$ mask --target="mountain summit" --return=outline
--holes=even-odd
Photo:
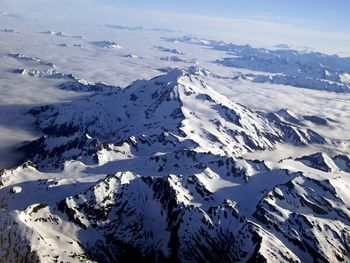
[[[17,227],[1,228],[0,240],[10,253],[0,253],[0,259],[26,260],[29,256],[38,260],[80,262],[148,261],[153,262],[256,262],[297,262],[315,260],[327,262],[342,262],[348,250],[349,230],[349,209],[345,202],[347,196],[342,187],[350,185],[343,175],[349,171],[348,156],[327,157],[332,163],[332,174],[328,173],[317,154],[294,160],[290,158],[276,163],[244,158],[242,154],[258,150],[272,150],[279,143],[298,145],[325,144],[330,141],[306,127],[304,122],[312,120],[327,126],[327,121],[315,116],[301,116],[286,109],[273,113],[254,111],[231,101],[202,80],[204,70],[197,67],[183,70],[173,70],[164,75],[148,80],[138,80],[125,89],[116,88],[98,89],[93,94],[67,103],[34,108],[29,112],[37,118],[36,123],[43,133],[42,137],[21,147],[29,160],[17,169],[3,171],[0,177],[0,203],[4,213],[0,226],[12,225]]]
[[[166,74],[149,80],[138,80],[124,90],[100,92],[94,95],[66,104],[40,107],[34,109],[30,112],[37,117],[37,123],[45,135],[37,140],[23,147],[40,167],[51,164],[60,165],[66,160],[88,155],[99,150],[105,143],[119,144],[132,141],[139,155],[149,155],[156,151],[167,152],[187,148],[203,153],[208,152],[215,154],[229,156],[240,156],[244,153],[259,150],[273,149],[276,143],[288,143],[296,145],[305,145],[311,143],[325,143],[326,139],[315,132],[302,126],[287,118],[276,118],[277,115],[253,111],[242,105],[233,102],[216,91],[195,75],[188,73],[194,71],[191,67],[187,70],[173,70]],[[67,149],[75,154],[68,156]]]

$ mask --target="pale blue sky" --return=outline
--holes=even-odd
[[[175,1],[159,0],[131,0],[127,1],[111,0],[103,1],[116,6],[133,10],[142,9],[147,23],[158,17],[156,14],[147,16],[147,11],[157,12],[163,25],[188,31],[209,37],[221,38],[228,41],[247,42],[254,45],[271,45],[280,42],[296,45],[314,47],[323,51],[350,54],[350,0],[215,0],[179,0]],[[168,14],[167,19],[161,19],[161,12]],[[131,23],[140,19],[131,19]]]
[[[333,31],[344,31],[350,32],[349,24],[350,0],[215,0],[179,0],[175,1],[149,0],[131,0],[127,1],[107,0],[106,2],[121,6],[163,11],[174,13],[184,13],[207,16],[216,16],[229,18],[244,17],[267,17],[283,20],[283,18],[292,19],[303,20],[322,24]]]
[[[45,11],[45,18],[67,20],[80,18],[101,23],[117,23],[127,25],[139,25],[157,27],[165,27],[176,29],[202,37],[219,39],[243,44],[247,43],[257,46],[269,46],[280,43],[285,43],[297,46],[309,46],[328,53],[337,53],[343,55],[350,55],[350,0],[214,0],[178,0],[174,1],[164,0],[60,0],[0,0],[0,8],[3,6],[22,13],[36,13],[37,17]],[[79,17],[76,10],[79,10]]]

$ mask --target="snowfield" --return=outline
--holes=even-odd
[[[256,48],[194,37],[170,29],[108,24],[85,27],[46,24],[24,17],[1,15],[0,54],[0,262],[310,262],[350,262],[350,59],[313,52],[291,50],[287,44],[279,45],[274,49]]]

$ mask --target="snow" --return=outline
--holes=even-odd
[[[350,84],[350,74],[348,73],[344,73],[340,75],[340,79],[342,83],[346,84]]]
[[[8,168],[0,172],[0,207],[2,214],[0,221],[1,242],[0,261],[25,261],[26,254],[45,262],[59,261],[80,262],[93,261],[90,256],[115,262],[124,248],[115,244],[132,244],[134,249],[144,255],[198,262],[206,261],[208,252],[215,262],[225,256],[226,261],[265,259],[269,262],[311,261],[313,257],[331,262],[348,261],[350,164],[349,157],[349,93],[344,92],[349,85],[348,59],[292,50],[283,45],[276,50],[259,49],[189,36],[168,29],[110,25],[93,25],[89,28],[76,25],[46,24],[20,17],[0,16],[3,25],[17,33],[0,30],[0,71],[2,78],[0,82],[0,168]],[[27,155],[13,151],[30,140]],[[311,72],[297,66],[299,61],[312,68]],[[291,59],[287,66],[281,66],[281,59]],[[259,60],[270,62],[272,66],[266,67]],[[322,135],[314,137],[313,130]]]
[[[90,44],[103,48],[116,49],[120,49],[123,47],[121,46],[115,42],[112,42],[104,40],[102,41],[96,41],[90,42]]]
[[[13,188],[12,186],[11,192],[15,194],[21,193],[22,189],[22,188],[18,186],[14,186]]]
[[[138,56],[133,54],[129,54],[124,57],[126,57],[135,59],[142,58]]]

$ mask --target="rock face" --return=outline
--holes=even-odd
[[[170,260],[184,262],[214,262],[220,260],[226,262],[239,261],[243,259],[255,261],[260,257],[253,252],[258,248],[261,238],[257,232],[264,231],[256,226],[239,213],[235,202],[228,200],[223,200],[220,204],[209,206],[216,198],[215,194],[206,188],[202,181],[204,177],[209,180],[215,180],[215,174],[206,169],[202,174],[181,177],[172,175],[159,178],[145,177],[138,177],[130,173],[121,173],[108,177],[103,181],[79,196],[67,198],[59,204],[60,210],[68,215],[70,219],[88,231],[96,232],[100,239],[87,243],[88,249],[97,260],[112,262],[121,258],[138,260],[142,259],[165,262]],[[289,259],[296,257],[285,248],[283,248],[275,254],[276,259]],[[205,204],[202,208],[194,204],[198,202]]]
[[[313,115],[312,120],[285,109],[275,113],[259,112],[235,103],[218,93],[198,77],[207,75],[199,67],[186,70],[174,70],[150,80],[137,81],[125,89],[102,86],[95,93],[68,103],[34,108],[29,112],[37,118],[36,123],[43,133],[42,137],[24,145],[21,149],[30,161],[15,169],[3,171],[0,175],[0,208],[4,215],[0,219],[0,243],[5,249],[0,252],[0,261],[32,261],[53,262],[285,262],[310,262],[315,259],[324,262],[349,262],[350,221],[349,192],[349,158],[340,154],[332,158],[320,152],[294,160],[284,160],[278,163],[243,158],[243,153],[274,149],[277,143],[298,145],[325,144],[329,141],[306,127],[305,122],[315,120],[321,125],[327,125],[327,121]]]
[[[349,156],[345,155],[337,155],[332,158],[333,160],[340,170],[344,170],[342,171],[349,173],[350,171],[350,160]]]
[[[324,262],[341,262],[348,261],[350,231],[349,224],[350,214],[343,195],[337,191],[329,180],[320,181],[302,176],[298,176],[286,184],[278,186],[265,197],[258,205],[254,217],[264,224],[268,229],[272,229],[279,236],[288,244],[301,252],[305,256],[305,260],[314,260]]]
[[[316,169],[326,172],[335,172],[341,170],[339,171],[349,172],[350,170],[350,160],[348,156],[344,155],[337,155],[332,158],[327,155],[327,154],[321,152],[317,152],[319,153],[316,153],[298,158],[296,160],[301,162],[305,165],[310,167]]]

